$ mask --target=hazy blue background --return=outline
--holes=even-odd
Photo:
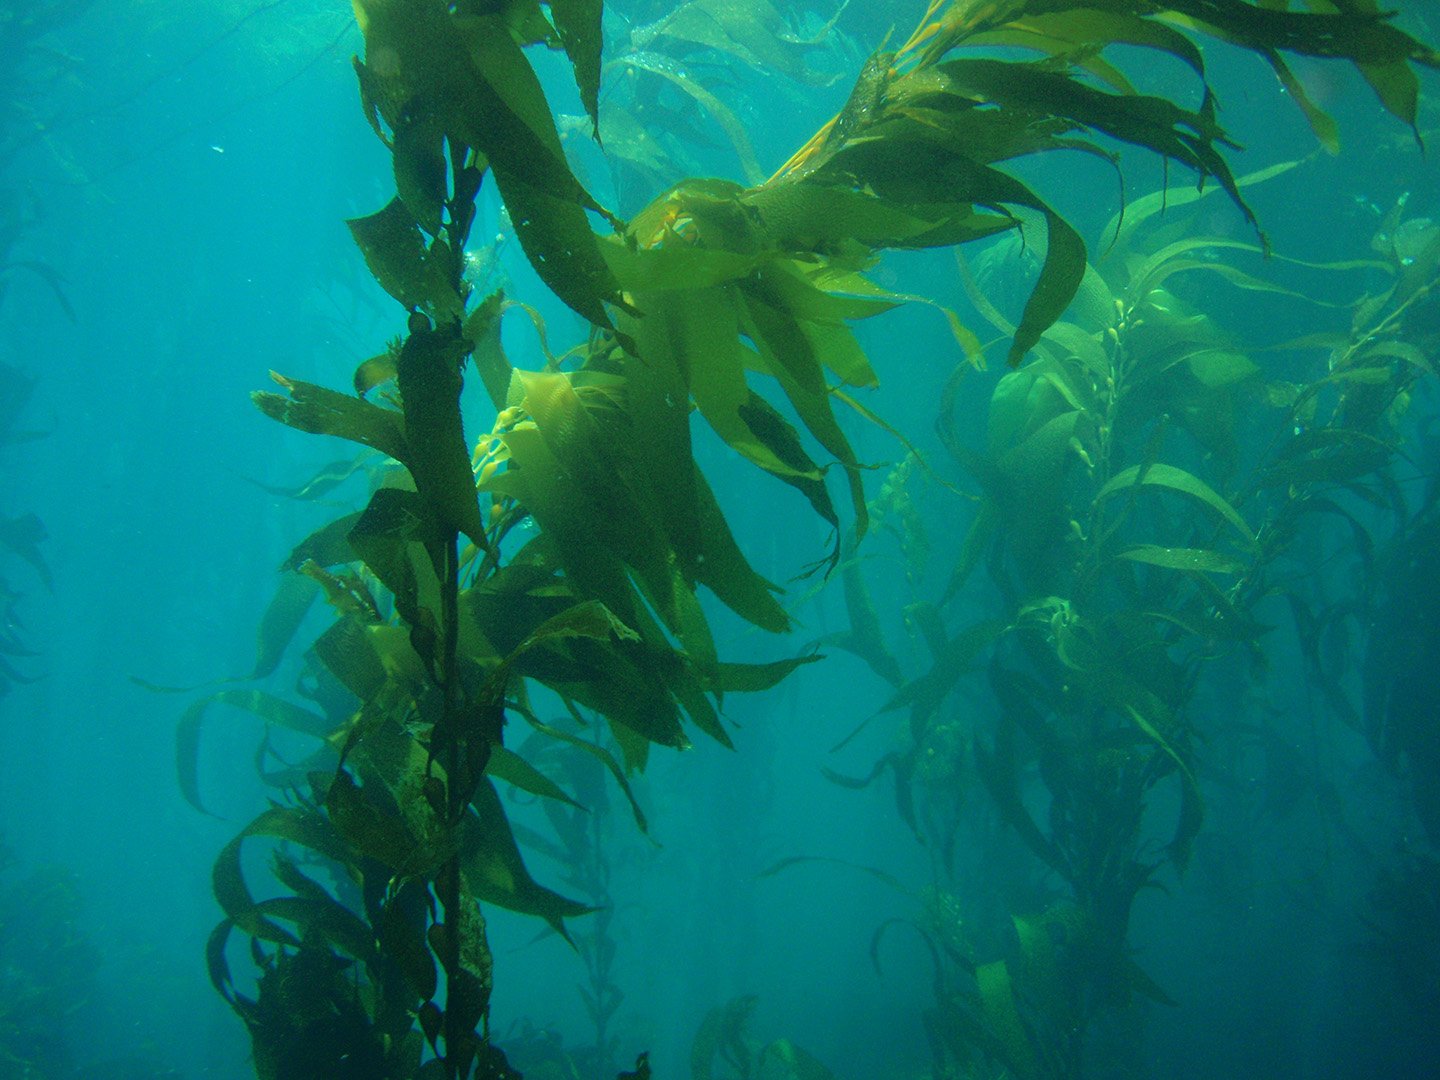
[[[249,1077],[245,1031],[207,984],[201,950],[216,917],[208,870],[217,851],[264,803],[252,762],[259,725],[228,717],[208,730],[201,784],[220,821],[188,808],[176,787],[173,729],[188,697],[154,695],[130,679],[185,686],[247,671],[278,563],[309,529],[363,497],[356,484],[319,507],[278,498],[255,483],[293,487],[348,450],[268,424],[247,401],[271,370],[343,388],[356,364],[402,328],[402,314],[369,281],[342,221],[380,208],[392,192],[388,158],[359,111],[349,56],[360,47],[348,4],[332,0],[100,0],[53,41],[69,60],[34,108],[53,123],[13,169],[44,212],[22,249],[63,273],[74,323],[39,281],[16,275],[0,316],[0,357],[40,380],[27,420],[47,437],[2,451],[7,514],[31,509],[46,522],[53,594],[16,567],[35,681],[0,700],[0,835],[24,866],[55,862],[77,873],[89,935],[101,951],[100,989],[74,1050],[79,1061],[134,1049],[186,1077]],[[850,1080],[863,1080],[891,1057],[925,1062],[918,1012],[928,993],[928,960],[897,935],[877,977],[867,954],[872,930],[906,902],[868,877],[816,865],[758,881],[753,874],[788,854],[820,854],[878,865],[919,887],[928,869],[882,786],[851,793],[823,780],[821,765],[862,774],[895,736],[899,723],[884,719],[841,756],[827,750],[887,697],[886,686],[841,654],[799,673],[769,698],[731,700],[738,754],[703,743],[686,756],[659,752],[640,786],[657,846],[616,818],[612,839],[626,1054],[651,1047],[658,1077],[686,1076],[689,1042],[705,1011],[739,993],[758,993],[757,1034],[792,1037]],[[1356,910],[1374,867],[1326,837],[1303,813],[1264,826],[1218,802],[1185,887],[1141,900],[1134,932],[1145,965],[1184,1006],[1150,1018],[1155,1076],[1370,1077],[1419,1049],[1382,971],[1364,951]],[[1435,208],[1436,175],[1347,72],[1328,70],[1348,149],[1304,172],[1303,186],[1258,190],[1253,200],[1280,250],[1310,258],[1363,256],[1377,216],[1404,189]],[[530,945],[534,924],[494,913],[496,1033],[526,1021],[585,1041],[577,958],[553,937]],[[937,390],[958,359],[940,318],[925,309],[900,312],[862,331],[885,385],[873,404],[929,450]],[[734,467],[708,448],[722,495],[761,570],[783,581],[824,552],[824,532],[787,489]],[[1235,155],[1236,172],[1314,150],[1311,136],[1260,64],[1211,48],[1229,128],[1255,152]],[[1295,740],[1319,730],[1367,842],[1378,848],[1394,820],[1392,791],[1352,732],[1295,721]],[[844,100],[846,82],[767,95],[764,117],[743,112],[764,166],[773,168]],[[1094,230],[1118,205],[1114,176],[1089,159],[1035,166],[1038,188]],[[730,630],[721,643],[736,660],[785,656],[844,622],[838,595],[800,609],[804,627],[790,642]],[[861,57],[892,22],[908,29],[923,5],[855,0],[838,25]],[[931,485],[923,499],[940,581],[971,509]],[[896,261],[887,280],[962,304],[948,253]],[[542,307],[559,342],[573,342],[578,322],[543,296],[510,242],[505,258],[518,295]],[[1294,657],[1277,641],[1270,700],[1298,717],[1313,712]],[[903,582],[884,538],[875,547],[882,617],[898,643]],[[1130,191],[1146,192],[1160,177],[1157,164],[1126,154]],[[902,456],[880,433],[856,433],[861,458],[882,462]],[[543,64],[558,109],[579,112],[563,69]],[[992,374],[976,376],[966,405],[978,419]],[[517,321],[511,349],[518,363],[535,356]],[[710,168],[738,176],[718,137]],[[1244,807],[1265,776],[1238,777]],[[1237,217],[1217,207],[1217,227],[1241,232]],[[1322,887],[1304,879],[1322,861],[1328,873]]]

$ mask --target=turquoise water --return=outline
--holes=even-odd
[[[67,5],[0,0],[0,40],[15,42],[0,89],[0,193],[21,225],[6,253],[0,339],[6,398],[22,410],[0,432],[10,550],[0,551],[13,642],[0,708],[0,1028],[0,1076],[244,1078],[253,1074],[245,1029],[207,980],[203,950],[220,913],[211,894],[210,864],[243,824],[284,793],[261,782],[256,719],[220,709],[204,730],[197,766],[207,816],[186,803],[177,771],[176,724],[193,699],[254,668],[257,630],[286,555],[310,531],[365,502],[363,470],[312,499],[287,498],[317,474],[352,461],[350,447],[270,424],[248,401],[272,371],[346,390],[355,367],[404,330],[404,313],[372,280],[343,222],[379,210],[394,193],[389,158],[359,109],[350,57],[364,48],[348,4],[323,0],[97,0],[70,4],[50,31],[25,40],[15,21]],[[943,881],[979,927],[1043,906],[1047,884],[972,777],[937,797],[968,808],[943,873],[905,820],[888,777],[855,791],[826,776],[862,777],[907,739],[904,712],[884,713],[844,750],[831,750],[894,692],[834,640],[849,624],[840,582],[798,577],[828,551],[828,529],[793,492],[745,468],[706,430],[695,451],[755,568],[783,584],[798,629],[777,640],[714,612],[723,658],[759,662],[821,646],[828,655],[767,693],[726,698],[734,753],[697,734],[685,754],[656,748],[635,790],[651,824],[642,836],[615,787],[587,773],[621,1002],[610,1025],[609,1076],[648,1049],[657,1077],[685,1076],[706,1013],[744,995],[757,995],[749,1030],[759,1045],[784,1037],[850,1079],[929,1075],[932,955],[909,924]],[[1137,1005],[1095,1026],[1096,1076],[1349,1078],[1440,1073],[1433,842],[1423,829],[1423,750],[1387,762],[1327,699],[1328,683],[1307,666],[1286,606],[1264,606],[1258,659],[1233,658],[1208,671],[1196,692],[1196,773],[1208,812],[1187,873],[1164,872],[1136,901],[1127,950],[1177,1005]],[[1300,64],[1340,123],[1344,150],[1328,158],[1263,64],[1208,43],[1236,174],[1316,155],[1249,196],[1276,252],[1310,262],[1380,259],[1397,225],[1440,216],[1436,168],[1349,69]],[[860,549],[880,623],[907,678],[930,665],[912,605],[942,592],[976,507],[945,484],[969,485],[934,434],[938,400],[961,354],[936,311],[914,303],[858,328],[882,384],[864,403],[911,438],[939,478],[909,467],[910,519],[894,512]],[[921,5],[854,0],[832,26],[825,5],[781,5],[795,37],[817,38],[802,79],[752,71],[733,55],[701,56],[688,74],[728,104],[768,172],[843,105],[855,71],[892,25],[911,26]],[[593,1045],[580,955],[537,920],[488,909],[495,978],[491,1033],[527,1075],[545,1076],[542,1047]],[[1422,673],[1433,664],[1424,565],[1325,639],[1322,666],[1362,710],[1368,648],[1374,687],[1403,668],[1423,732],[1439,722]],[[1379,278],[1254,263],[1337,308],[1299,306],[1211,281],[1187,294],[1240,340],[1270,343],[1349,326],[1345,306]],[[661,173],[613,168],[588,144],[570,72],[553,54],[536,60],[578,171],[604,203],[630,216],[659,192]],[[1101,249],[1100,229],[1121,203],[1110,165],[1081,156],[1027,164],[1023,175]],[[535,278],[488,185],[474,239],[502,237],[490,271],[543,317],[553,347],[580,343],[588,329]],[[953,254],[943,250],[885,258],[876,279],[951,307],[986,340],[995,337],[964,296]],[[1403,505],[1420,512],[1434,464],[1434,375],[1416,387],[1394,476]],[[676,108],[672,165],[741,179],[734,143],[703,108]],[[1004,239],[967,249],[982,286],[1013,319],[1034,275],[1035,255]],[[1327,520],[1311,556],[1332,600],[1354,593],[1355,541],[1339,518]],[[874,500],[906,448],[853,414],[846,418]],[[957,430],[982,446],[987,397],[1004,370],[1000,346],[957,401]],[[942,716],[977,725],[994,712],[981,670],[947,696]],[[609,54],[666,7],[632,1],[607,11]],[[1213,197],[1198,228],[1234,240],[1254,239],[1236,210]],[[511,314],[503,332],[517,367],[543,364],[527,319]],[[944,615],[958,627],[998,598],[981,573]],[[1162,182],[1160,165],[1132,147],[1122,163],[1132,197]],[[537,879],[573,896],[572,873],[521,836]],[[534,796],[502,789],[515,821],[543,835],[552,826]],[[1184,68],[1140,60],[1154,91],[1187,93]],[[260,764],[271,773],[312,748],[282,732]],[[1392,558],[1397,530],[1380,511],[1366,517],[1380,559]],[[493,415],[473,379],[464,400],[472,440]],[[1400,24],[1434,40],[1423,0],[1406,0]],[[1422,75],[1421,128],[1435,130],[1435,73]],[[25,556],[29,514],[43,522],[42,569]],[[265,687],[293,691],[301,660],[291,654]],[[238,981],[252,978],[239,941],[229,956]],[[759,875],[792,855],[830,859]],[[318,604],[297,641],[328,625]],[[1256,351],[1279,374],[1289,358]]]

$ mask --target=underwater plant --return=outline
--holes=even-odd
[[[784,1037],[762,1043],[749,1034],[750,1020],[758,1000],[754,995],[743,995],[714,1008],[705,1017],[692,1043],[690,1064],[692,1080],[835,1080],[831,1071],[809,1053]]]
[[[1433,374],[1433,344],[1404,332],[1405,314],[1429,302],[1440,247],[1420,264],[1360,259],[1308,268],[1326,273],[1385,272],[1386,287],[1353,303],[1353,326],[1263,347],[1307,356],[1303,377],[1270,378],[1261,354],[1186,297],[1196,277],[1314,311],[1317,300],[1240,265],[1263,254],[1259,245],[1196,231],[1176,210],[1205,196],[1181,192],[1135,199],[1104,231],[1114,242],[1086,273],[1073,308],[1042,334],[1032,361],[994,384],[984,449],[971,449],[952,419],[965,369],[950,382],[939,427],[942,441],[981,488],[981,502],[940,603],[953,605],[982,565],[1001,610],[957,630],[933,629],[931,670],[899,687],[885,707],[908,711],[911,738],[855,787],[890,773],[907,823],[936,855],[937,889],[954,891],[962,875],[955,848],[969,789],[977,785],[1034,862],[1011,888],[1010,932],[970,927],[954,942],[934,919],[915,924],[953,975],[937,978],[937,1010],[928,1018],[937,1066],[988,1060],[1017,1075],[1071,1077],[1088,1074],[1086,1035],[1103,1016],[1136,996],[1174,1003],[1129,956],[1128,929],[1133,902],[1167,863],[1183,872],[1204,814],[1197,742],[1223,732],[1198,728],[1192,702],[1207,680],[1234,680],[1236,660],[1264,667],[1262,605],[1279,593],[1298,615],[1311,668],[1321,668],[1318,619],[1355,610],[1338,604],[1312,615],[1316,524],[1339,518],[1368,562],[1373,511],[1406,517],[1393,469],[1407,459],[1406,407],[1418,381]],[[1374,681],[1373,703],[1394,692],[1393,731],[1405,730],[1406,700],[1428,718],[1433,694],[1405,686],[1426,624],[1412,616],[1427,595],[1418,575],[1402,584],[1405,631],[1389,638],[1405,656]],[[955,719],[941,708],[952,687],[978,668],[988,687]],[[1015,329],[967,275],[972,302],[1008,337]],[[1241,188],[1289,173],[1291,162],[1236,181]],[[960,898],[952,925],[984,908],[979,898]],[[1156,803],[1174,817],[1167,840],[1156,836]],[[1260,435],[1260,454],[1240,448],[1241,431]],[[1423,719],[1408,728],[1428,740],[1436,727]],[[991,838],[987,866],[1007,865]],[[1340,673],[1331,666],[1327,682],[1337,696]]]
[[[1414,65],[1440,59],[1360,0],[1317,13],[1231,1],[933,3],[903,46],[870,57],[843,111],[763,184],[682,180],[625,222],[601,204],[572,171],[526,46],[564,50],[593,130],[600,130],[601,12],[597,2],[354,0],[366,54],[355,62],[364,114],[392,156],[396,195],[382,210],[348,223],[371,274],[405,314],[404,333],[355,372],[353,396],[280,375],[255,404],[285,425],[358,443],[386,459],[364,509],[322,527],[296,547],[265,623],[256,678],[272,673],[318,595],[334,620],[306,653],[305,706],[258,690],[226,689],[195,704],[180,728],[182,773],[192,797],[195,742],[208,707],[223,702],[319,742],[314,757],[284,778],[287,795],[239,833],[217,858],[212,881],[225,917],[209,942],[210,977],[250,1030],[259,1077],[502,1077],[516,1075],[489,1030],[493,967],[481,904],[537,915],[560,934],[591,909],[534,881],[495,781],[562,803],[571,796],[505,739],[516,722],[596,759],[624,792],[655,746],[688,747],[686,723],[727,746],[723,694],[767,691],[813,654],[754,665],[720,660],[700,588],[749,625],[779,634],[791,618],[735,541],[691,447],[691,409],[739,457],[797,490],[835,535],[817,569],[840,563],[842,526],[816,445],[847,485],[856,539],[867,531],[863,471],[834,405],[872,417],[849,392],[877,381],[850,325],[910,300],[865,276],[884,248],[950,247],[1017,228],[1027,210],[1045,222],[1046,260],[1012,337],[1009,360],[1041,354],[1006,390],[1037,389],[1047,447],[1098,436],[1104,471],[1086,541],[1095,560],[1059,590],[1060,564],[1025,569],[1027,591],[1047,574],[1058,583],[1012,613],[1017,654],[995,677],[1038,708],[1065,666],[1081,691],[1059,713],[1082,728],[1101,709],[1132,717],[1125,738],[1084,742],[1055,775],[1062,808],[1046,850],[1075,893],[1027,924],[1029,941],[1064,939],[1085,980],[1032,964],[1036,990],[1055,987],[1077,1011],[1098,986],[1112,996],[1150,988],[1122,952],[1127,905],[1154,870],[1116,819],[1155,784],[1178,778],[1183,802],[1170,853],[1180,861],[1198,822],[1182,717],[1183,669],[1148,622],[1120,641],[1105,636],[1120,620],[1087,605],[1116,587],[1113,542],[1166,523],[1138,497],[1166,487],[1199,501],[1205,527],[1232,525],[1241,544],[1186,548],[1195,571],[1231,572],[1256,541],[1215,491],[1171,473],[1092,421],[1118,405],[1090,376],[1094,350],[1055,357],[1061,315],[1089,277],[1078,231],[1005,167],[1019,156],[1070,149],[1112,159],[1095,136],[1133,143],[1211,178],[1244,210],[1198,47],[1176,24],[1259,53],[1308,102],[1280,55],[1292,51],[1357,62],[1389,110],[1413,122]],[[522,249],[542,281],[590,326],[587,340],[534,371],[500,349],[499,320],[514,302],[472,286],[466,251],[484,183],[496,186]],[[1138,91],[1101,52],[1115,43],[1179,57],[1205,90],[1198,111]],[[942,642],[937,677],[901,688],[897,703],[933,716],[948,683],[994,632]],[[495,411],[487,435],[468,439],[459,394],[471,363]],[[247,882],[241,850],[252,837],[279,840],[261,899]],[[544,718],[555,709],[604,723],[619,753]],[[1002,961],[975,968],[983,996],[1003,1004],[1013,970]],[[259,971],[253,990],[233,978],[228,944],[238,931]],[[1010,1028],[994,1051],[1024,1075],[1035,1051]],[[1127,547],[1123,567],[1172,571],[1151,540]],[[997,742],[986,770],[996,793],[1014,780],[1008,745]],[[1020,545],[1054,533],[1046,515],[1006,532]],[[996,450],[1037,420],[1022,406],[1010,427],[996,419]],[[1038,61],[963,55],[996,44],[1040,52]],[[1204,625],[1206,642],[1234,628],[1228,608]],[[1119,371],[1125,352],[1096,343],[1104,371]],[[979,341],[952,319],[956,337],[975,355]],[[1020,708],[1003,737],[1031,731]],[[1159,575],[1130,582],[1140,591],[1166,588]]]
[[[17,1080],[61,1080],[84,1076],[103,1076],[117,1080],[176,1080],[180,1074],[163,1065],[151,1047],[126,1044],[137,1029],[132,1017],[126,1026],[127,1039],[102,1043],[94,1038],[104,1012],[97,973],[103,951],[87,928],[92,919],[81,897],[76,874],[55,866],[23,866],[0,841],[0,1076]]]
[[[602,70],[606,90],[599,116],[599,133],[620,210],[638,209],[658,189],[687,176],[702,174],[695,148],[707,146],[709,128],[718,127],[749,185],[765,179],[744,118],[758,113],[758,94],[832,83],[850,66],[848,56],[836,58],[841,42],[834,26],[847,5],[839,2],[831,11],[813,11],[815,4],[773,3],[769,0],[690,0],[679,5],[663,5],[628,19],[624,33],[611,43]],[[562,133],[589,137],[591,126],[582,117],[562,117]],[[816,68],[814,57],[824,54],[842,69],[826,72]],[[765,83],[755,86],[746,75],[763,72]],[[807,26],[807,14],[818,24]]]

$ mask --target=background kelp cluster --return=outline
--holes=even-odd
[[[21,867],[8,849],[0,845],[0,1075],[27,1080],[54,1080],[85,1075],[103,1075],[121,1080],[168,1080],[179,1075],[162,1064],[164,1055],[133,1037],[124,1045],[97,1045],[89,1034],[97,1028],[97,1019],[110,1011],[97,972],[102,948],[86,934],[86,917],[75,872],[53,867]]]
[[[355,372],[353,397],[280,375],[256,404],[293,428],[343,437],[376,451],[369,502],[300,543],[266,623],[256,677],[272,672],[318,596],[336,620],[305,655],[304,703],[231,688],[195,703],[182,726],[182,780],[195,800],[194,743],[209,706],[229,703],[319,741],[315,755],[274,780],[291,794],[238,835],[215,864],[215,892],[227,916],[210,941],[211,978],[250,1027],[259,1075],[510,1075],[487,1023],[493,970],[480,901],[543,917],[559,934],[590,910],[531,878],[494,780],[563,807],[575,796],[503,741],[515,723],[607,769],[624,793],[655,745],[689,746],[683,721],[725,744],[724,694],[768,690],[811,655],[747,665],[721,660],[699,586],[756,629],[784,632],[791,618],[735,542],[692,449],[691,411],[739,456],[798,491],[833,533],[814,570],[830,575],[868,526],[864,470],[834,406],[889,429],[853,395],[878,380],[850,325],[912,299],[867,277],[881,250],[952,247],[1020,228],[1043,261],[1014,323],[972,287],[974,305],[1006,336],[1009,361],[1035,360],[996,386],[983,450],[966,444],[944,406],[942,441],[982,490],[980,510],[942,596],[909,609],[934,664],[912,681],[883,649],[853,560],[841,574],[855,621],[845,641],[899,686],[887,708],[909,711],[910,748],[886,756],[906,822],[935,856],[919,929],[935,960],[935,1004],[926,1017],[936,1074],[1082,1075],[1091,1029],[1138,993],[1163,1004],[1171,998],[1128,954],[1130,907],[1167,862],[1184,866],[1204,816],[1191,702],[1206,673],[1263,650],[1256,618],[1309,515],[1340,516],[1368,538],[1375,504],[1410,528],[1412,503],[1385,495],[1413,386],[1429,369],[1424,320],[1437,262],[1431,245],[1382,269],[1394,275],[1330,340],[1326,372],[1269,384],[1259,413],[1248,394],[1262,367],[1170,279],[1203,272],[1247,291],[1299,296],[1232,262],[1267,242],[1188,234],[1147,195],[1107,228],[1104,259],[1007,162],[1063,148],[1114,161],[1113,142],[1137,144],[1208,178],[1252,219],[1233,174],[1195,31],[1259,52],[1298,101],[1323,143],[1336,134],[1282,54],[1353,60],[1388,111],[1414,125],[1419,85],[1411,67],[1436,57],[1361,2],[1304,14],[1243,4],[934,4],[911,38],[867,60],[844,108],[765,183],[733,113],[685,84],[692,49],[750,57],[800,81],[821,77],[784,48],[823,41],[764,25],[770,8],[696,3],[629,30],[630,122],[642,112],[641,72],[674,87],[663,100],[707,116],[727,133],[750,183],[684,179],[623,221],[578,180],[524,46],[546,44],[567,54],[592,132],[604,136],[600,9],[588,4],[456,5],[370,0],[355,5],[367,52],[357,64],[363,109],[394,160],[395,199],[349,226],[376,281],[409,312],[404,334]],[[497,323],[515,304],[476,276],[467,246],[484,185],[495,186],[537,276],[593,328],[587,340],[540,366],[510,364]],[[966,932],[957,863],[975,783],[1039,864],[1002,904],[1009,922]],[[1102,50],[1118,42],[1175,56],[1201,84],[1198,108],[1139,93]],[[616,1003],[602,927],[585,955],[598,1068],[615,1054],[605,1030]],[[606,877],[572,818],[551,813],[578,889],[603,902]],[[818,1076],[819,1063],[786,1042],[732,1054],[734,1067]],[[254,898],[240,855],[250,836],[284,839],[271,867],[282,893]],[[467,440],[460,407],[463,366],[472,362],[495,411],[490,434]],[[952,718],[951,688],[973,668],[987,670],[988,722]],[[236,930],[250,937],[260,976],[253,991],[234,983],[227,944]],[[612,128],[619,165],[667,169],[660,152]],[[983,564],[998,604],[978,623],[966,581]],[[1173,822],[1158,848],[1146,808],[1165,792]],[[884,513],[903,508],[911,468],[891,476]],[[978,360],[981,341],[947,311],[958,346]],[[842,515],[820,458],[837,466],[850,507]],[[1236,433],[1274,431],[1257,459]],[[738,1047],[745,1004],[734,1004],[725,1040]],[[1312,599],[1291,587],[1297,620]]]
[[[1266,712],[1266,671],[1280,619],[1297,627],[1316,691],[1357,728],[1388,727],[1374,703],[1392,692],[1401,716],[1427,712],[1399,669],[1345,661],[1339,623],[1354,618],[1370,634],[1371,657],[1416,646],[1419,635],[1376,626],[1377,575],[1416,572],[1404,538],[1430,518],[1433,495],[1414,473],[1412,397],[1432,394],[1433,294],[1440,246],[1411,259],[1358,259],[1311,270],[1374,277],[1381,285],[1351,305],[1327,304],[1283,284],[1285,257],[1246,267],[1255,245],[1204,233],[1179,205],[1161,220],[1158,196],[1136,200],[1107,231],[1117,241],[1087,272],[1080,303],[1043,335],[1034,360],[994,386],[982,445],[955,430],[956,380],[940,421],[947,448],[979,484],[982,502],[938,603],[917,597],[910,616],[932,651],[931,665],[885,706],[909,711],[908,738],[851,787],[887,779],[917,840],[931,852],[934,877],[911,924],[936,957],[936,1007],[930,1015],[937,1066],[995,1061],[1017,1075],[1077,1076],[1099,1067],[1140,1067],[1123,1032],[1143,1014],[1134,1002],[1177,1003],[1136,961],[1129,927],[1139,895],[1185,875],[1210,802],[1234,818],[1237,782],[1263,753],[1282,753],[1294,736],[1291,718]],[[1248,342],[1191,301],[1197,280],[1217,280],[1268,310],[1277,326],[1297,303],[1329,330],[1286,341]],[[1297,753],[1313,793],[1270,776],[1256,818],[1280,818],[1308,795],[1327,830],[1348,830],[1339,791],[1320,789],[1333,762]],[[1389,756],[1424,797],[1429,775],[1420,746]],[[965,599],[974,578],[987,578],[992,600],[972,607]],[[1007,320],[977,292],[974,301],[1007,334]],[[1288,164],[1239,181],[1246,187],[1291,171]],[[1363,681],[1369,719],[1347,702]],[[1400,541],[1399,570],[1378,549]],[[998,834],[974,827],[987,812],[1002,826]],[[1324,728],[1314,716],[1296,725],[1315,738]],[[1423,796],[1392,827],[1427,809]],[[941,613],[969,611],[954,630]],[[963,704],[943,704],[958,684]],[[882,646],[867,634],[867,659]]]
[[[47,135],[49,91],[70,74],[67,58],[54,49],[47,36],[82,13],[92,0],[54,0],[0,13],[0,51],[5,73],[0,82],[0,103],[5,118],[0,123],[0,305],[7,300],[12,279],[25,276],[40,283],[65,314],[73,319],[74,313],[56,268],[25,251],[25,238],[42,217],[42,205],[24,183],[17,167],[27,156],[63,153]],[[10,504],[0,509],[0,544],[10,565],[28,564],[28,573],[43,584],[50,585],[50,572],[39,545],[45,536],[44,525],[35,514]],[[25,412],[34,391],[34,372],[13,363],[18,357],[0,357],[0,449],[37,436],[26,427]],[[13,683],[26,677],[16,665],[30,653],[19,632],[22,625],[17,606],[22,591],[10,583],[10,574],[0,570],[0,609],[5,623],[0,631],[0,695]]]

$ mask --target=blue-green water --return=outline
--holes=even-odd
[[[50,584],[16,551],[0,551],[15,637],[35,654],[3,657],[16,674],[0,706],[0,1000],[0,1077],[251,1077],[246,1031],[206,979],[204,942],[220,916],[209,887],[214,856],[273,797],[257,772],[258,721],[219,711],[203,733],[198,778],[210,817],[186,805],[177,776],[175,725],[194,696],[253,668],[257,627],[289,550],[312,529],[364,503],[363,475],[309,501],[284,497],[350,449],[267,422],[248,401],[271,371],[345,389],[356,366],[404,330],[404,312],[373,283],[343,221],[379,210],[394,192],[388,156],[360,110],[350,57],[364,48],[349,5],[333,0],[93,0],[5,59],[0,193],[24,222],[5,260],[0,362],[35,384],[1,451],[4,518],[39,517]],[[861,776],[907,739],[904,712],[885,713],[840,752],[831,749],[894,693],[857,658],[834,647],[769,693],[726,698],[733,753],[698,735],[684,754],[657,748],[635,787],[651,828],[640,835],[612,785],[598,818],[616,952],[613,1074],[648,1049],[657,1078],[688,1075],[692,1042],[707,1012],[741,995],[758,995],[750,1029],[757,1042],[789,1038],[844,1079],[928,1076],[932,957],[908,924],[929,887],[953,887],[977,923],[1042,897],[1045,885],[973,777],[958,782],[960,852],[942,874],[905,821],[887,779],[854,791],[825,775]],[[1122,1046],[1127,1069],[1093,1076],[1351,1078],[1440,1075],[1437,882],[1410,884],[1402,909],[1383,901],[1407,860],[1435,858],[1414,810],[1413,754],[1391,769],[1333,707],[1304,663],[1288,608],[1280,598],[1261,607],[1258,652],[1205,669],[1191,706],[1199,731],[1195,769],[1208,813],[1185,875],[1166,869],[1135,903],[1128,951],[1176,1004],[1136,1006],[1098,1026],[1092,1044]],[[1301,156],[1313,159],[1248,196],[1277,253],[1309,262],[1378,259],[1373,240],[1402,196],[1405,219],[1440,218],[1440,177],[1351,69],[1298,62],[1341,125],[1342,152],[1326,157],[1267,67],[1212,42],[1206,48],[1237,175]],[[968,484],[933,433],[940,393],[962,356],[937,311],[914,303],[858,328],[882,384],[864,403],[913,440],[939,478],[913,467],[906,482],[917,518],[887,520],[860,549],[880,623],[908,678],[922,674],[929,658],[908,604],[939,598],[976,507],[945,484]],[[827,528],[792,491],[744,467],[706,430],[695,451],[756,569],[787,586],[795,633],[775,640],[716,610],[716,635],[725,659],[760,661],[794,655],[848,625],[839,582],[797,577],[827,552]],[[855,70],[891,27],[913,25],[921,4],[854,0],[809,55],[813,82],[753,71],[731,54],[695,64],[692,75],[729,104],[768,173],[843,104]],[[535,920],[492,909],[493,1037],[519,1062],[546,1038],[583,1048],[594,1033],[575,985],[586,977],[577,952]],[[1348,304],[1379,279],[1362,266],[1347,276],[1263,263],[1324,308],[1207,281],[1189,295],[1240,341],[1273,344],[1323,330],[1348,331]],[[1022,174],[1101,250],[1100,229],[1121,203],[1108,164],[1078,155],[1024,165]],[[498,272],[543,318],[556,351],[582,341],[587,328],[535,278],[487,186],[475,241],[501,236]],[[965,298],[952,252],[886,256],[876,279],[951,307],[987,341],[995,337]],[[609,169],[578,121],[565,129],[576,167],[602,201],[629,216],[661,190],[654,177]],[[1433,471],[1434,372],[1415,388],[1395,484],[1415,510]],[[984,287],[1015,317],[1035,260],[1004,239],[967,252]],[[732,144],[704,110],[691,108],[685,164],[710,175],[742,177]],[[957,430],[982,446],[987,395],[1003,372],[1003,345],[959,395]],[[1354,589],[1345,522],[1333,518],[1313,557],[1332,597]],[[1328,647],[1332,672],[1357,704],[1371,613]],[[852,415],[845,419],[861,461],[889,466],[907,453],[887,432]],[[991,708],[981,675],[949,694],[942,715],[979,726]],[[582,112],[560,57],[535,61],[557,112]],[[1153,191],[1163,172],[1141,149],[1122,153],[1127,192]],[[506,319],[506,346],[518,367],[543,365],[526,318]],[[1149,90],[1194,96],[1182,67],[1139,59]],[[958,626],[996,599],[981,571],[945,615]],[[606,12],[612,42],[665,8],[633,1]],[[1250,242],[1239,212],[1212,197],[1204,230]],[[834,10],[781,4],[797,37],[820,35]],[[1432,40],[1440,27],[1424,0],[1405,0],[1400,25]],[[505,791],[515,821],[544,832],[547,820],[532,796]],[[493,415],[473,384],[465,395],[469,436],[486,431]],[[1435,129],[1436,73],[1422,74],[1421,128]],[[567,869],[533,853],[534,875],[565,892]],[[0,30],[48,5],[0,0]],[[278,736],[267,768],[310,748]],[[300,668],[292,656],[266,686],[284,694]],[[1370,522],[1382,555],[1395,531],[1378,512]],[[1256,360],[1286,373],[1290,354],[1255,351]],[[791,855],[844,861],[807,863],[759,876]],[[251,978],[238,942],[230,953],[239,981]],[[891,470],[866,472],[872,500]],[[301,638],[326,626],[318,606]]]

